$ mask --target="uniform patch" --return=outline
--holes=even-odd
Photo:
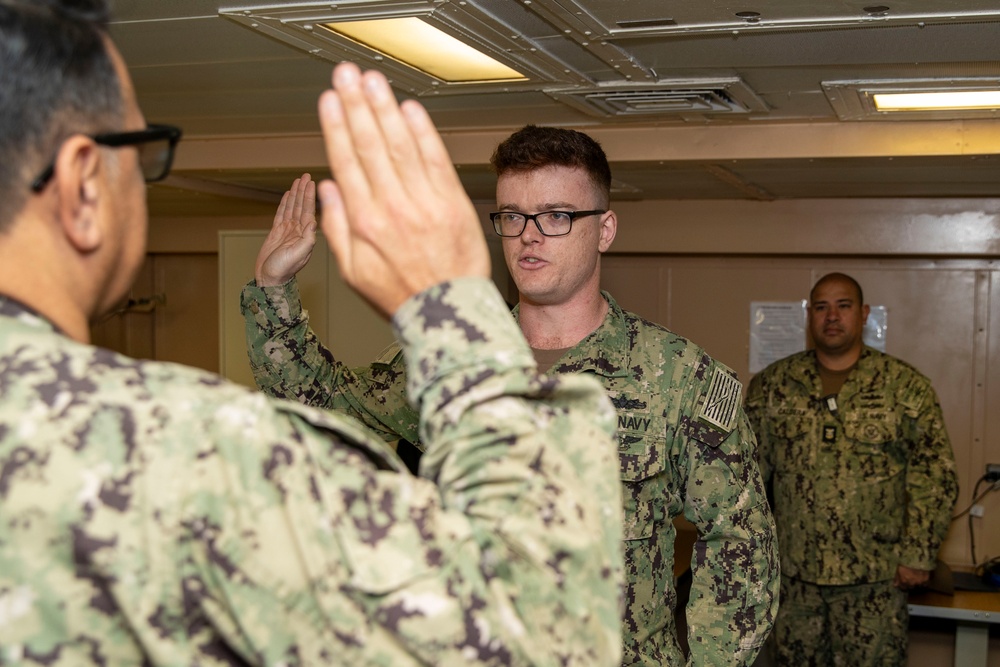
[[[837,436],[837,429],[835,425],[824,425],[823,430],[823,442],[828,443],[832,443],[836,442]]]
[[[740,403],[740,398],[742,386],[737,378],[718,367],[714,371],[706,398],[698,414],[699,419],[728,432],[734,429]]]

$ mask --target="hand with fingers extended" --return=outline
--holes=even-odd
[[[255,278],[258,286],[263,287],[284,284],[299,272],[309,261],[316,239],[316,186],[307,172],[294,181],[289,191],[285,192],[278,207],[273,224],[258,254],[255,267]]]
[[[323,229],[346,282],[387,317],[410,297],[441,282],[462,277],[490,277],[490,258],[476,212],[461,184],[443,142],[423,106],[410,99],[399,105],[385,77],[377,71],[362,72],[355,64],[342,63],[333,70],[333,88],[320,96],[319,111],[328,158],[335,180],[319,184]]]

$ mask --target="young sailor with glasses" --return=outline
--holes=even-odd
[[[618,411],[619,473],[623,488],[626,585],[623,625],[625,665],[685,665],[675,626],[674,517],[683,516],[697,527],[692,589],[686,610],[691,663],[697,665],[751,665],[772,625],[777,607],[778,567],[774,527],[756,463],[753,436],[741,407],[741,386],[734,373],[693,343],[622,308],[600,285],[601,258],[615,238],[619,219],[610,206],[611,171],[603,149],[588,135],[568,129],[526,126],[500,144],[491,159],[497,175],[497,211],[490,215],[520,300],[513,313],[541,368],[553,374],[583,373],[600,380]],[[287,192],[257,259],[255,278],[241,294],[252,367],[259,387],[269,393],[352,414],[388,439],[420,443],[416,414],[407,399],[405,359],[395,346],[366,368],[348,369],[315,339],[300,302],[295,275],[306,263],[315,238],[315,188],[306,174]]]

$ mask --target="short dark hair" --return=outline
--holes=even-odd
[[[610,204],[611,172],[606,155],[598,142],[591,137],[579,131],[559,128],[527,125],[499,144],[491,158],[491,163],[498,176],[511,172],[525,172],[549,166],[560,166],[584,169],[604,199],[599,205],[606,207]]]
[[[814,285],[810,291],[810,303],[812,302],[815,291],[821,284],[835,280],[846,282],[852,285],[857,293],[858,305],[859,307],[864,305],[863,291],[859,283],[852,277],[846,274],[840,273],[829,273],[820,278]]]
[[[76,133],[92,134],[118,129],[124,117],[120,82],[107,49],[106,32],[110,12],[106,0],[0,0],[0,156],[0,232],[22,208],[30,193],[29,184],[54,156],[65,139]]]

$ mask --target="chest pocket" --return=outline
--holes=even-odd
[[[783,410],[776,413],[770,428],[771,442],[774,452],[774,459],[778,470],[783,469],[786,462],[795,469],[803,465],[810,467],[815,463],[816,449],[813,442],[816,429],[816,416],[806,411]]]
[[[886,454],[888,445],[897,441],[898,421],[894,412],[886,411],[858,410],[846,414],[844,420],[844,428],[845,436],[854,443],[855,449],[860,453],[865,452],[873,454]]]
[[[844,456],[850,456],[854,467],[870,484],[877,485],[896,479],[905,474],[907,455],[905,446],[901,444],[899,436],[900,422],[894,411],[885,409],[877,410],[858,409],[847,412],[844,417],[844,433],[850,450],[844,452]]]
[[[653,415],[648,398],[632,399],[620,396],[612,396],[612,401],[618,409],[619,459],[624,511],[624,540],[648,539],[652,534],[654,525],[665,517],[666,488],[663,473],[666,467],[666,451],[665,424],[664,419]]]

